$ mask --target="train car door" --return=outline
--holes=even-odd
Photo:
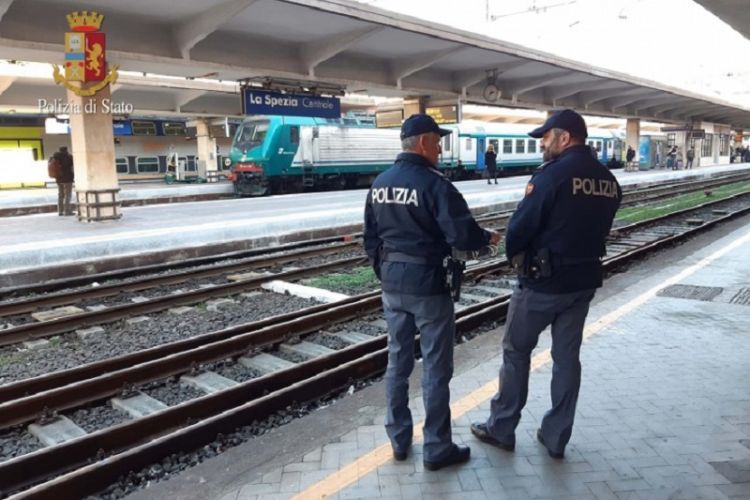
[[[485,137],[478,137],[477,142],[476,157],[477,171],[483,171],[485,168],[485,159],[484,155],[486,147],[485,144]]]

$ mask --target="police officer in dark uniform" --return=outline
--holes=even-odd
[[[382,286],[383,308],[389,331],[389,358],[385,376],[387,405],[385,427],[392,444],[395,460],[405,460],[412,441],[413,423],[408,404],[408,380],[413,368],[415,335],[419,332],[423,367],[423,398],[426,415],[424,427],[424,464],[426,469],[433,470],[468,460],[470,455],[469,447],[455,445],[452,440],[449,400],[449,382],[453,373],[453,350],[455,323],[453,302],[447,285],[444,261],[453,247],[459,250],[473,251],[498,242],[498,233],[481,229],[473,218],[463,197],[453,185],[436,167],[440,151],[440,139],[451,131],[439,128],[430,115],[416,114],[405,120],[401,130],[402,150],[392,167],[377,177],[368,193],[365,211],[364,246]]]
[[[499,376],[499,392],[492,398],[490,415],[486,422],[471,424],[472,433],[481,440],[509,451],[515,447],[515,430],[527,399],[531,352],[537,344],[539,334],[551,324],[553,369],[551,387],[552,408],[544,415],[537,437],[553,458],[563,458],[565,447],[570,439],[580,384],[581,368],[579,356],[585,319],[596,289],[602,285],[601,257],[605,255],[605,242],[621,200],[622,192],[614,176],[594,158],[589,147],[584,145],[588,133],[583,118],[573,110],[566,109],[552,114],[543,126],[529,133],[530,137],[541,138],[544,162],[527,184],[525,195],[508,223],[505,249],[519,275],[519,283],[512,296],[503,343],[503,362]]]

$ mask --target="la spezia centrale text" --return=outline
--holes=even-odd
[[[102,113],[128,114],[134,112],[134,107],[132,103],[121,101],[113,101],[107,98],[98,101],[91,99],[87,100],[83,103],[67,101],[60,99],[46,100],[48,99],[38,99],[38,107],[40,113],[51,114],[79,114],[83,113],[87,114]]]
[[[248,103],[254,105],[264,105],[272,108],[279,107],[284,107],[299,108],[301,103],[302,108],[330,109],[334,108],[333,100],[329,98],[303,97],[298,96],[265,94],[259,95],[249,92],[246,98]]]

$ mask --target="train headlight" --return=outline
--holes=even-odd
[[[232,164],[232,160],[229,158],[225,158],[224,161],[224,166],[226,167],[230,167]]]

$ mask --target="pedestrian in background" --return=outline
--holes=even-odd
[[[622,196],[620,187],[612,173],[591,156],[591,148],[584,145],[587,134],[586,124],[580,114],[568,109],[555,113],[540,127],[529,133],[530,137],[541,138],[544,163],[534,174],[527,185],[525,195],[509,221],[506,233],[506,253],[520,277],[512,295],[502,346],[503,363],[499,375],[499,388],[491,403],[490,414],[486,421],[471,424],[471,431],[480,440],[508,451],[515,448],[515,430],[527,400],[531,353],[538,341],[539,334],[550,324],[552,337],[551,353],[553,361],[551,391],[552,408],[546,413],[537,432],[537,438],[553,458],[563,458],[565,448],[571,436],[580,384],[581,370],[579,356],[585,319],[596,289],[602,285],[602,256],[606,253],[605,242]]]
[[[692,169],[694,159],[695,155],[695,151],[693,147],[692,147],[687,151],[686,156],[685,170],[686,169]]]
[[[667,155],[666,164],[667,164],[667,168],[671,170],[676,170],[676,165],[677,147],[673,146]]]
[[[631,171],[635,170],[635,166],[633,163],[633,161],[635,157],[635,150],[631,147],[633,146],[628,146],[628,148],[626,154],[626,171]]]
[[[67,216],[74,215],[71,207],[72,190],[74,179],[74,169],[73,158],[68,151],[67,147],[63,146],[55,153],[50,161],[58,163],[57,172],[55,179],[58,189],[58,215],[63,216]]]
[[[423,458],[425,469],[432,470],[467,461],[471,455],[469,447],[455,444],[452,440],[449,383],[453,373],[453,350],[455,334],[454,304],[448,287],[443,263],[453,248],[471,251],[499,242],[499,233],[481,229],[471,214],[464,198],[451,182],[437,169],[441,138],[452,132],[439,128],[430,115],[416,114],[406,119],[401,128],[402,153],[397,156],[395,164],[376,178],[368,194],[365,209],[364,247],[382,286],[382,301],[389,332],[388,363],[385,375],[387,407],[385,426],[396,460],[405,460],[412,444],[413,422],[409,406],[409,377],[414,367],[415,339],[418,331],[423,364],[422,391],[425,412]]]
[[[489,144],[485,153],[485,166],[487,170],[487,183],[491,185],[491,179],[494,179],[494,183],[497,184],[497,166],[496,159],[497,155],[492,144]]]

